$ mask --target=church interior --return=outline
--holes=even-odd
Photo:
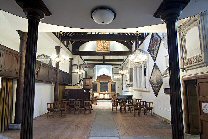
[[[102,1],[98,0],[89,1],[75,0],[52,1],[40,0],[15,0],[11,1],[1,0],[0,11],[0,139],[111,139],[208,139],[208,24],[208,0],[133,0],[129,1],[109,0]]]

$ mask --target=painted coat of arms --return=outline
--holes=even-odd
[[[151,56],[155,63],[156,60],[160,45],[161,41],[161,37],[156,33],[152,33],[152,34],[149,45],[148,50],[147,50]]]
[[[155,62],[151,75],[151,76],[149,80],[150,83],[154,93],[157,98],[157,96],[163,83],[162,75],[161,71],[160,71],[158,66],[157,66]]]
[[[110,52],[110,41],[103,40],[99,40],[98,42],[97,40],[97,45],[96,52]]]

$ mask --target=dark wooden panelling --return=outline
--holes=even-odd
[[[45,82],[51,82],[49,76],[49,68],[51,68],[47,65],[38,61],[37,60],[36,67],[36,80],[42,81]]]
[[[70,84],[70,80],[71,76],[69,73],[62,71],[58,71],[60,72],[59,75],[60,73],[59,78],[59,84],[65,85]]]
[[[19,53],[16,51],[8,48],[2,45],[0,45],[0,76],[5,77],[14,78],[18,78],[19,72]],[[54,83],[56,79],[56,69],[53,67],[39,61],[37,61],[36,64],[36,81],[45,82],[52,82]],[[69,73],[59,70],[60,74],[59,81],[60,79],[60,84],[70,84],[70,80],[71,76]]]
[[[205,103],[203,104],[208,104],[208,95],[207,91],[208,87],[208,79],[199,79],[198,82],[198,92],[199,100],[198,98],[199,103],[200,117],[200,127],[201,131],[200,136],[201,139],[207,139],[208,135],[208,115],[207,110],[202,110],[207,108],[204,107],[204,109],[202,104]]]
[[[49,79],[51,82],[55,82],[56,78],[56,69],[54,68],[50,68],[49,71]]]
[[[18,52],[1,45],[0,46],[0,76],[8,77],[12,77],[17,78],[19,73],[19,56]]]

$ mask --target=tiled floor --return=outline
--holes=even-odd
[[[67,113],[62,117],[58,114],[55,115],[48,118],[45,115],[37,118],[34,121],[34,139],[94,139],[171,139],[171,126],[167,123],[164,122],[160,119],[154,116],[147,115],[143,115],[134,117],[132,113],[126,112],[128,113],[112,112],[111,109],[111,103],[108,101],[99,101],[97,106],[93,107],[94,111],[90,114],[73,114]],[[19,139],[19,131],[10,131],[3,132],[2,136],[0,133],[0,139]],[[188,136],[187,139],[193,138],[192,136]]]

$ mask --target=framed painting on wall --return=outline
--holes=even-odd
[[[108,82],[100,82],[100,92],[108,92]]]

